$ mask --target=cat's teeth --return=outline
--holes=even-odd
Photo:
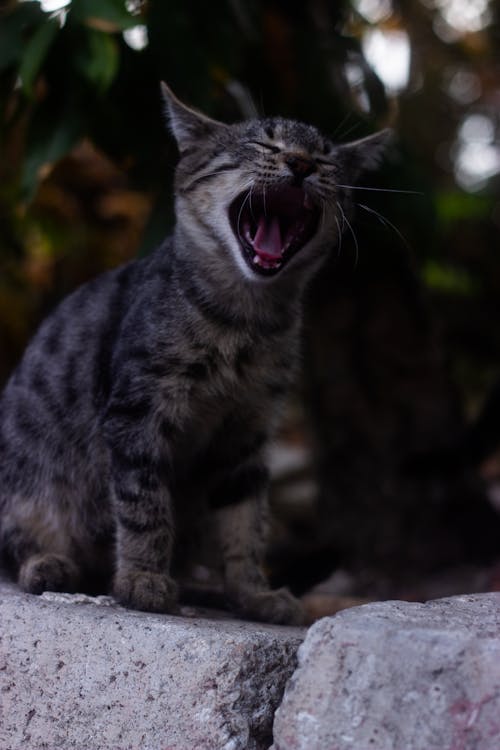
[[[296,226],[288,233],[285,244],[283,249],[282,254],[286,252],[290,247],[293,244],[300,241],[305,231],[305,226],[302,222]]]
[[[251,244],[253,244],[253,238],[251,234],[251,229],[250,225],[247,221],[243,226],[243,234],[245,239]]]
[[[253,263],[263,268],[268,269],[275,269],[281,266],[281,260],[275,261],[267,261],[257,255],[253,256]]]

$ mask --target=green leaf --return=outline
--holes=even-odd
[[[477,220],[486,219],[490,214],[493,207],[491,197],[489,196],[470,194],[460,191],[448,191],[439,193],[436,197],[436,206],[440,220],[446,223],[452,223],[462,219]]]
[[[22,58],[24,49],[26,31],[30,27],[44,22],[46,17],[41,8],[39,2],[23,2],[13,8],[13,10],[3,15],[0,26],[0,70],[4,69],[16,63]]]
[[[478,285],[477,280],[470,275],[465,269],[454,266],[448,263],[429,260],[424,265],[422,271],[423,278],[425,283],[428,287],[437,291],[464,296],[470,296],[478,293]]]
[[[117,72],[119,64],[119,50],[115,38],[103,32],[87,28],[83,42],[75,57],[75,65],[81,74],[102,93],[110,86]]]
[[[45,100],[35,111],[30,124],[21,178],[21,185],[22,197],[29,202],[32,198],[45,169],[49,168],[62,157],[68,153],[84,134],[87,124],[87,118],[82,104],[77,101],[70,95],[63,106],[55,106],[53,101]]]
[[[86,25],[98,30],[108,32],[119,32],[132,27],[138,24],[138,18],[134,16],[126,9],[125,0],[73,0],[70,9],[69,19],[68,20]]]
[[[24,46],[23,54],[19,70],[19,74],[24,92],[28,95],[32,95],[33,85],[43,64],[49,49],[60,27],[59,23],[57,19],[49,19],[39,26],[33,35]]]

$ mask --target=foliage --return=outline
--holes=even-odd
[[[0,351],[5,376],[40,316],[67,290],[100,269],[152,248],[168,229],[172,215],[169,180],[176,153],[163,125],[158,82],[164,78],[179,95],[218,118],[232,120],[252,112],[277,113],[312,121],[340,139],[360,136],[380,125],[394,124],[400,136],[400,156],[377,178],[379,187],[417,191],[422,195],[366,193],[359,199],[361,254],[364,241],[393,243],[404,253],[400,232],[421,264],[423,280],[431,286],[454,342],[459,341],[456,307],[467,303],[471,320],[481,305],[492,305],[500,290],[500,263],[493,250],[499,222],[498,183],[495,175],[467,193],[457,176],[466,145],[461,133],[470,114],[478,114],[497,126],[494,104],[498,96],[495,4],[475,31],[450,34],[446,4],[404,0],[361,0],[289,2],[282,0],[223,0],[217,3],[200,3],[193,0],[73,0],[57,11],[44,10],[40,2],[9,0],[0,15]],[[408,82],[397,91],[388,91],[366,59],[366,41],[372,32],[405,35],[413,50]],[[493,332],[484,339],[494,361],[500,350],[499,335]]]

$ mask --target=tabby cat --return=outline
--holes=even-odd
[[[175,177],[176,223],[173,233],[152,255],[101,275],[69,295],[42,324],[6,386],[0,402],[0,550],[3,561],[26,592],[87,590],[91,581],[105,581],[118,601],[134,609],[174,613],[179,590],[172,574],[172,558],[194,518],[202,522],[201,535],[214,533],[213,549],[220,553],[227,602],[240,616],[278,623],[299,623],[302,608],[287,590],[271,591],[261,571],[266,490],[269,478],[264,452],[295,371],[300,340],[302,299],[306,285],[339,240],[349,194],[347,189],[363,170],[377,166],[387,139],[386,131],[348,145],[335,145],[311,126],[277,117],[224,125],[184,105],[163,85],[167,114],[181,154]]]

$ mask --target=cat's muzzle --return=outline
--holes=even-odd
[[[310,241],[318,229],[320,212],[307,193],[300,187],[285,184],[266,188],[253,188],[242,193],[229,206],[229,217],[233,232],[239,243],[243,257],[251,269],[258,274],[268,276],[278,273],[292,257]]]

